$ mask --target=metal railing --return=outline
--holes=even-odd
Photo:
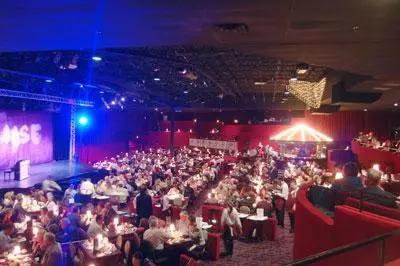
[[[384,266],[385,255],[386,239],[395,235],[400,234],[400,229],[396,229],[396,230],[366,239],[361,241],[355,242],[348,244],[335,248],[304,258],[285,265],[290,266],[294,266],[307,265],[339,255],[365,246],[373,243],[380,242],[379,251],[379,258],[378,265]]]

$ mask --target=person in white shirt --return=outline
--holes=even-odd
[[[164,244],[167,240],[171,238],[171,237],[167,230],[161,228],[157,228],[158,220],[158,218],[154,216],[150,216],[149,221],[148,219],[149,225],[149,229],[146,230],[143,235],[143,239],[149,242],[155,251],[158,252],[164,250]]]
[[[280,184],[280,191],[274,193],[275,200],[274,201],[275,212],[277,220],[278,226],[284,227],[284,218],[286,201],[288,200],[289,194],[289,189],[288,185],[285,180],[281,177]]]
[[[106,236],[106,234],[102,228],[103,223],[104,221],[103,216],[99,215],[97,215],[95,220],[91,223],[87,231],[88,236],[91,238],[93,238],[100,234]]]
[[[234,234],[236,234],[240,235],[242,227],[238,212],[234,206],[233,202],[229,201],[227,203],[227,207],[223,210],[221,218],[221,226],[222,226],[224,230],[223,237],[225,248],[226,255],[231,256],[233,255],[233,238]]]
[[[80,193],[84,195],[92,195],[94,192],[94,184],[88,179],[84,181],[83,181],[80,186]]]

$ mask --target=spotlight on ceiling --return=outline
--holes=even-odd
[[[50,79],[46,79],[45,82],[48,83],[52,83],[54,81]]]
[[[102,59],[102,58],[98,56],[94,56],[93,55],[92,60],[96,62],[100,62]]]
[[[369,111],[367,109],[363,109],[364,113],[365,112]]]
[[[117,104],[116,103],[114,100],[110,103],[113,105]]]
[[[239,121],[236,119],[234,119],[234,123],[237,124]]]
[[[160,78],[155,78],[152,80],[156,81],[160,81]]]
[[[398,107],[399,105],[396,101],[394,104],[395,107]]]
[[[183,92],[184,94],[188,94],[190,92],[188,90],[184,90]]]
[[[99,91],[100,94],[104,94],[104,91]]]
[[[125,97],[121,97],[121,101],[125,102],[123,101],[125,101]]]

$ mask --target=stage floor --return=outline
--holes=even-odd
[[[19,181],[15,180],[9,181],[4,181],[4,172],[0,170],[0,189],[13,189],[11,188],[25,189],[30,188],[36,185],[40,185],[44,179],[50,179],[56,181],[65,181],[78,178],[81,176],[86,176],[91,174],[96,175],[98,170],[87,165],[70,161],[68,160],[64,160],[62,161],[58,161],[36,165],[31,165],[30,170],[30,177],[24,180]],[[14,174],[12,174],[10,179],[14,179]]]

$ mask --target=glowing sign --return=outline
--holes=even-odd
[[[40,144],[41,138],[41,134],[40,132],[42,128],[40,124],[23,125],[18,128],[17,126],[10,127],[10,126],[6,124],[0,133],[0,144],[12,145],[13,149],[17,149],[21,145],[31,143],[36,145]]]

